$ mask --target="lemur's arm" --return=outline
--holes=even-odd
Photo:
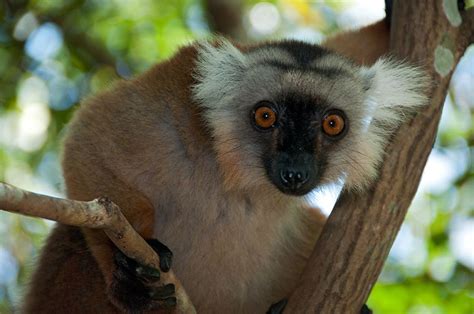
[[[352,59],[361,64],[368,65],[372,64],[380,57],[388,52],[389,46],[389,40],[390,32],[388,23],[384,20],[378,22],[365,27],[359,30],[344,32],[329,38],[323,43],[324,46],[338,52],[343,55]]]

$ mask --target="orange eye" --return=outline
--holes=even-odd
[[[322,122],[322,126],[324,133],[332,137],[340,135],[344,130],[345,128],[345,122],[344,118],[341,114],[337,113],[332,113],[328,114],[324,117]]]
[[[272,127],[273,127],[276,122],[277,118],[277,114],[276,113],[271,107],[265,106],[260,106],[255,110],[254,114],[254,118],[256,126],[262,129],[268,129]]]

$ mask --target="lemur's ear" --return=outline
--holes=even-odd
[[[346,184],[346,189],[363,189],[377,176],[377,169],[383,159],[386,146],[391,134],[397,129],[399,125],[412,115],[420,106],[427,104],[426,92],[429,85],[428,77],[418,68],[410,66],[404,63],[380,58],[372,67],[361,67],[360,75],[364,81],[366,92],[366,104],[370,122],[365,132],[361,136],[357,146],[360,153],[352,160],[360,166],[347,173]]]
[[[408,65],[404,63],[385,59],[379,59],[372,67],[363,67],[360,72],[366,83],[367,93],[367,100],[372,110],[372,120],[377,125],[384,125],[392,129],[400,124],[410,112],[414,112],[419,107],[427,103],[426,90],[428,86],[428,79],[421,69]]]
[[[206,106],[218,106],[225,103],[225,96],[235,94],[231,93],[239,84],[247,67],[246,63],[246,59],[242,52],[228,41],[223,38],[214,43],[206,42],[200,43],[197,48],[198,52],[195,75],[197,82],[193,90],[195,98]]]

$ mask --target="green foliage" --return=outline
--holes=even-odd
[[[210,31],[201,1],[193,0],[164,1],[147,0],[139,1],[111,0],[20,0],[6,2],[0,8],[0,15],[4,17],[0,24],[0,179],[26,189],[53,195],[61,195],[62,185],[59,157],[61,138],[79,100],[90,94],[108,87],[116,79],[129,77],[147,69],[153,64],[170,56],[180,46],[209,35]],[[472,160],[474,141],[473,111],[474,49],[471,49],[455,74],[435,147],[434,160],[442,160],[425,175],[426,186],[420,190],[380,278],[369,299],[369,305],[378,313],[474,313],[473,255],[467,257],[458,248],[464,239],[466,248],[472,248],[473,233],[460,232],[474,228],[474,168]],[[52,224],[43,220],[23,217],[0,211],[0,313],[10,313],[21,295],[35,258]],[[265,4],[267,9],[278,9],[274,28],[261,33],[249,14],[261,1],[245,0],[244,23],[250,39],[291,36],[316,41],[337,30],[349,2],[272,0]],[[445,178],[435,186],[436,177]]]

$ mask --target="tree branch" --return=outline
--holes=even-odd
[[[240,42],[245,42],[246,38],[246,34],[243,25],[243,10],[244,4],[242,0],[205,0],[204,4],[207,14],[208,23],[212,31],[226,37],[231,38]]]
[[[155,252],[133,228],[124,216],[118,206],[106,198],[99,198],[89,202],[78,201],[56,198],[25,191],[4,183],[0,183],[0,209],[11,212],[53,220],[64,224],[87,228],[102,229],[116,246],[127,256],[136,260],[140,263],[154,268],[159,269],[159,257]],[[161,277],[164,282],[175,284],[178,303],[175,313],[192,313],[196,312],[182,285],[172,271],[162,272]]]
[[[442,1],[395,1],[392,19],[391,50],[396,56],[423,66],[431,76],[433,84],[429,94],[431,103],[409,123],[400,128],[387,149],[387,154],[380,171],[380,177],[370,190],[364,195],[355,195],[345,192],[340,197],[318,241],[299,285],[291,297],[285,310],[286,313],[359,313],[376,281],[418,186],[425,163],[433,145],[442,108],[454,67],[472,39],[473,25],[473,16],[472,9],[461,16],[465,19],[459,28],[451,25],[444,13]],[[435,68],[435,51],[440,45],[452,52],[453,64],[447,73],[443,74]]]

